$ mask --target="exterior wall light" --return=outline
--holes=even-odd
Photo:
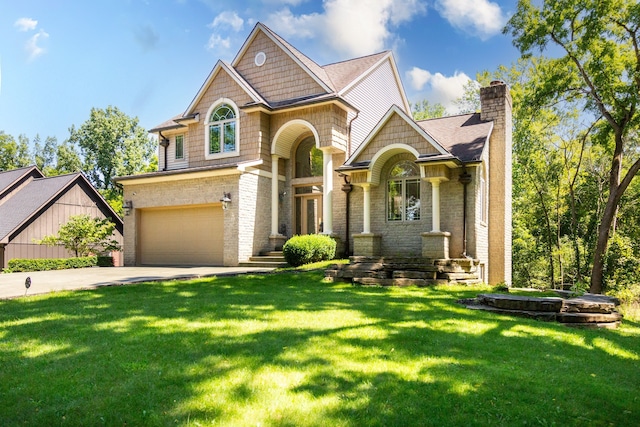
[[[219,200],[221,201],[223,210],[226,210],[231,202],[231,194],[226,192],[223,192],[223,197]]]
[[[124,215],[128,217],[133,209],[133,204],[132,200],[126,200],[123,205]]]

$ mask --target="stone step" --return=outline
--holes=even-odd
[[[249,258],[249,261],[270,262],[286,262],[285,258],[283,256],[271,255],[267,255],[261,256],[263,255],[259,256],[253,256]]]
[[[381,278],[364,277],[360,278],[354,278],[352,283],[371,286],[394,286],[398,287],[411,286],[423,287],[449,283],[445,281],[434,279],[426,279],[386,278]]]
[[[557,313],[557,320],[562,323],[605,323],[618,322],[622,320],[623,316],[617,312],[612,313]]]
[[[539,312],[551,312],[555,313],[560,312],[563,306],[563,299],[559,297],[548,297],[544,298],[534,297],[527,297],[504,294],[479,294],[478,299],[480,304],[501,309],[510,310],[517,310]]]
[[[436,272],[421,271],[417,271],[411,270],[410,271],[404,270],[397,270],[392,272],[392,278],[421,279],[432,279],[430,280],[436,279]]]
[[[261,255],[264,256],[276,256],[283,257],[283,251],[267,251],[265,252],[261,252]]]
[[[477,310],[482,310],[500,314],[510,315],[544,321],[555,321],[557,313],[553,312],[546,311],[524,310],[517,310],[505,309],[488,305],[475,303],[467,305],[466,304],[467,308]]]
[[[460,272],[452,273],[445,273],[447,272],[439,274],[439,278],[447,279],[451,281],[470,280],[478,280],[478,278],[477,274],[473,273]]]
[[[239,262],[238,266],[243,267],[258,267],[277,268],[281,268],[289,266],[288,263],[284,262],[264,261],[245,261],[243,262]]]
[[[582,313],[610,313],[615,312],[616,308],[619,304],[619,300],[600,295],[596,295],[589,294],[582,296],[564,300],[564,305],[562,311],[569,313],[575,312]]]

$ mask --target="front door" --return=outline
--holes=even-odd
[[[296,195],[296,234],[302,235],[307,234],[317,234],[322,232],[322,194],[312,193],[310,194],[304,194]]]

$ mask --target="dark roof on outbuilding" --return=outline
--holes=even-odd
[[[0,200],[0,242],[7,243],[18,232],[34,220],[75,184],[80,185],[95,202],[99,209],[116,224],[116,228],[123,233],[123,223],[119,216],[115,213],[102,197],[81,173],[70,174],[47,178],[42,177],[33,180],[25,185],[9,197]]]

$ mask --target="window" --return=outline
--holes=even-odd
[[[223,103],[216,106],[209,115],[205,134],[207,158],[224,157],[238,154],[238,141],[237,116],[236,111],[233,106],[228,103]]]
[[[175,159],[178,160],[184,159],[184,135],[177,135],[175,138]]]
[[[420,181],[418,168],[412,161],[401,161],[392,168],[389,174],[389,178],[387,184],[387,221],[411,221],[420,220]]]

